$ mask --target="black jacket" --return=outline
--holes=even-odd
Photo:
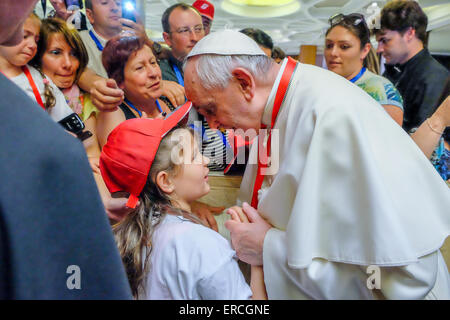
[[[91,172],[82,144],[68,134],[57,124],[33,101],[15,85],[0,74],[0,216],[0,299],[131,299],[131,293],[121,259],[114,241],[111,229]],[[68,279],[75,274],[68,266],[79,266],[81,288],[69,290],[67,283],[77,283]]]
[[[412,58],[402,65],[396,65],[394,66],[386,65],[386,70],[383,75],[393,83],[399,91],[403,98],[404,104],[404,115],[403,128],[408,132],[412,129],[420,126],[424,120],[432,115],[439,105],[439,99],[445,86],[449,74],[448,70],[433,58],[427,49],[423,49]]]

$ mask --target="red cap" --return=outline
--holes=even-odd
[[[127,120],[118,125],[109,135],[107,141],[102,150],[100,158],[100,169],[104,182],[111,193],[122,191],[130,193],[126,207],[135,208],[140,194],[146,183],[150,169],[162,139],[167,133],[185,118],[192,106],[192,102],[188,102],[175,110],[164,119],[156,119],[140,118]]]
[[[191,5],[199,11],[201,15],[205,16],[212,20],[214,19],[214,5],[211,3],[207,1],[203,0],[197,0]]]

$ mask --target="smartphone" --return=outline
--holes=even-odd
[[[122,3],[122,17],[126,19],[133,20],[131,21],[136,22],[135,12],[136,8],[136,4],[135,0],[123,0]]]
[[[84,123],[83,122],[80,117],[76,113],[72,113],[58,122],[59,124],[63,126],[64,129],[73,133],[78,134],[82,132],[85,127]]]
[[[78,9],[82,9],[83,7],[83,1],[81,0],[64,0],[66,7],[67,10],[70,11],[74,10],[75,8],[73,7],[78,7]]]
[[[81,118],[75,113],[73,113],[59,121],[58,122],[64,129],[77,135],[78,139],[82,141],[83,141],[92,136],[93,135],[89,130],[84,131],[82,130],[86,128]]]

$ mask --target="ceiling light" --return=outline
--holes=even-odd
[[[229,13],[234,14],[240,16],[256,18],[263,18],[278,17],[292,14],[300,9],[300,4],[298,0],[224,0],[222,3],[222,8]]]
[[[240,5],[255,6],[277,6],[289,4],[290,3],[295,1],[293,0],[230,0],[230,2]]]

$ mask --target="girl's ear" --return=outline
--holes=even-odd
[[[175,188],[175,187],[170,178],[169,174],[165,171],[162,171],[158,173],[156,177],[155,182],[157,185],[164,193],[169,194],[173,193]]]

